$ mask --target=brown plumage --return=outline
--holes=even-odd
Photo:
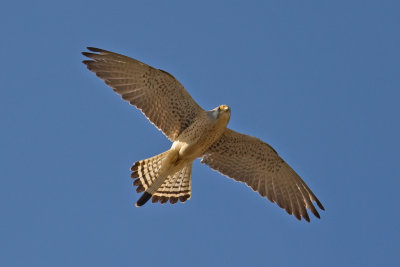
[[[244,183],[260,194],[295,216],[299,220],[303,219],[310,221],[307,209],[320,219],[320,216],[313,203],[323,210],[324,208],[321,203],[310,189],[294,170],[283,160],[273,148],[266,143],[256,138],[236,132],[227,128],[230,117],[230,108],[224,104],[210,111],[203,110],[192,98],[182,85],[170,74],[162,70],[156,69],[132,58],[98,48],[88,47],[89,52],[82,52],[88,59],[82,62],[125,100],[136,107],[159,129],[173,142],[171,149],[148,159],[137,161],[131,168],[131,176],[134,180],[133,185],[137,187],[137,192],[144,192],[137,202],[137,206],[141,206],[151,199],[153,203],[171,203],[184,202],[191,197],[192,162],[197,158],[202,158],[201,162],[229,177]]]

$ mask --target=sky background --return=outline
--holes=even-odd
[[[0,10],[0,266],[394,266],[398,264],[400,233],[399,199],[400,73],[400,1],[103,1],[4,1]],[[225,177],[195,160],[193,172],[193,196],[186,204],[148,204],[139,209],[134,205],[139,196],[132,187],[129,169],[132,163],[169,149],[170,143],[138,110],[126,103],[81,63],[85,46],[94,46],[125,54],[173,74],[204,109],[211,109],[221,104],[230,104],[232,114],[229,126],[233,129],[266,140],[303,178],[326,207],[319,220],[310,214],[311,222],[299,221],[243,185]]]

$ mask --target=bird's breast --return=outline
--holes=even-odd
[[[182,132],[182,133],[172,145],[171,149],[179,151],[179,158],[184,159],[193,160],[203,155],[206,150],[217,140],[218,140],[225,130],[227,126],[227,122],[220,120],[214,121],[206,119],[207,120],[198,120]]]

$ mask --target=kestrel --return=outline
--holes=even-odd
[[[160,154],[150,158],[138,161],[131,167],[133,182],[137,192],[144,192],[135,205],[142,206],[151,198],[153,203],[158,202],[175,204],[178,200],[184,202],[191,197],[192,162],[197,158],[201,158],[201,162],[205,164],[224,175],[244,183],[264,197],[277,204],[298,219],[310,220],[306,209],[310,210],[316,217],[321,218],[313,204],[314,201],[322,211],[324,207],[307,185],[299,176],[277,153],[271,146],[257,138],[239,133],[229,129],[227,125],[230,119],[230,107],[226,105],[221,105],[209,111],[203,110],[193,99],[183,86],[170,74],[165,71],[157,69],[129,57],[98,48],[88,47],[89,52],[81,53],[90,59],[82,62],[125,100],[140,109],[147,118],[173,142],[170,149]]]

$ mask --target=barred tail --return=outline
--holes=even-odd
[[[192,163],[186,164],[182,169],[171,175],[165,176],[165,170],[161,171],[163,159],[168,155],[168,151],[151,158],[136,162],[131,168],[132,173],[131,177],[135,179],[132,185],[137,186],[136,191],[139,193],[145,191],[143,195],[139,199],[136,204],[136,206],[143,206],[151,197],[153,203],[158,202],[165,203],[169,200],[172,205],[179,200],[183,202],[190,198],[191,194],[191,179]]]
[[[155,203],[159,201],[161,204],[165,203],[169,200],[170,203],[173,204],[177,203],[178,200],[184,202],[191,197],[191,185],[192,165],[192,161],[186,165],[182,169],[174,174],[167,177],[162,185],[154,193],[152,197],[152,202]]]
[[[145,204],[151,197],[152,193],[146,191],[150,191],[154,182],[155,182],[157,178],[161,178],[160,175],[160,171],[162,166],[162,162],[165,156],[167,156],[168,151],[163,153],[162,153],[151,158],[146,159],[135,162],[131,169],[132,173],[131,178],[135,179],[133,183],[134,186],[137,186],[136,191],[139,193],[145,191],[145,192],[137,202],[136,205],[141,206]]]

